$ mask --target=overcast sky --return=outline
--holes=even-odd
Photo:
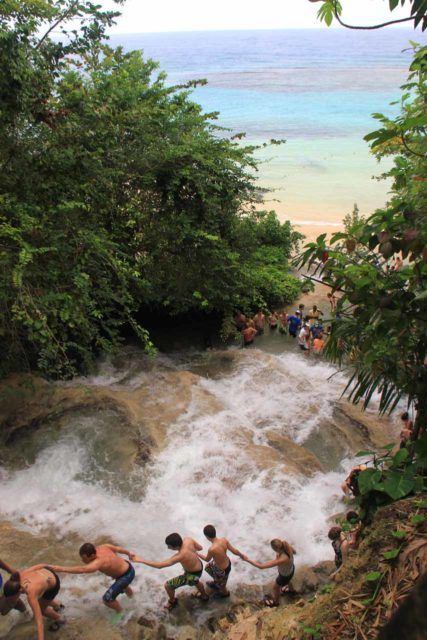
[[[321,4],[302,0],[133,0],[127,0],[121,9],[122,15],[110,33],[152,32],[239,29],[313,28],[321,26],[315,16]],[[388,0],[341,0],[344,9],[343,18],[351,24],[370,24],[390,19],[388,8]],[[403,17],[409,15],[409,8],[397,9],[392,14],[392,18]],[[115,6],[110,0],[101,0],[100,4],[107,8]]]

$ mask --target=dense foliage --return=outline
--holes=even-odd
[[[0,321],[1,375],[27,367],[51,376],[68,376],[88,369],[96,354],[119,343],[125,325],[133,330],[146,345],[151,345],[140,314],[145,310],[178,314],[196,311],[230,313],[237,306],[248,310],[260,305],[274,305],[293,298],[298,291],[298,281],[287,273],[287,261],[298,236],[288,223],[280,224],[273,212],[256,213],[255,205],[260,196],[253,178],[256,167],[252,149],[230,139],[214,124],[215,114],[204,114],[185,87],[168,87],[153,61],[143,59],[141,53],[110,49],[100,42],[115,16],[84,0],[37,0],[23,2],[5,1],[0,6],[0,281]],[[62,30],[61,42],[50,37]]]
[[[299,262],[313,264],[333,290],[342,292],[338,305],[339,316],[333,321],[333,333],[326,352],[331,360],[351,369],[349,387],[354,401],[364,400],[366,406],[375,392],[380,393],[382,411],[391,410],[403,395],[417,407],[416,437],[427,421],[427,200],[427,150],[426,139],[427,117],[427,48],[417,47],[408,81],[404,86],[401,102],[401,113],[393,120],[376,113],[381,128],[365,137],[377,157],[393,156],[394,165],[385,175],[393,180],[390,200],[383,209],[377,211],[365,220],[360,220],[344,233],[336,233],[328,243],[325,235],[320,236],[315,243],[308,244]],[[396,256],[402,256],[404,264],[395,263]]]

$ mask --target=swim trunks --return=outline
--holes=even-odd
[[[135,571],[133,566],[128,562],[129,567],[127,571],[121,576],[115,580],[115,581],[105,593],[103,597],[103,602],[110,602],[115,601],[118,596],[125,591],[127,587],[131,584],[135,577]]]
[[[60,588],[60,580],[58,576],[53,570],[46,567],[45,567],[55,578],[55,585],[43,593],[42,599],[49,601],[53,601],[55,599],[59,592]]]
[[[182,574],[171,579],[166,583],[170,588],[175,589],[179,588],[183,586],[194,586],[198,583],[203,571],[203,566],[200,571],[194,572],[190,572],[186,571]]]
[[[214,584],[220,587],[224,587],[226,585],[229,575],[231,571],[231,563],[230,561],[228,567],[224,570],[217,566],[213,560],[204,567],[206,571],[213,579]]]

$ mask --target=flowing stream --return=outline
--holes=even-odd
[[[78,539],[69,562],[78,563],[78,544],[86,540],[110,539],[139,553],[149,559],[163,559],[170,556],[163,539],[173,530],[194,537],[206,545],[201,529],[210,522],[238,548],[262,562],[272,556],[268,541],[274,537],[286,538],[297,547],[297,562],[310,565],[332,556],[327,534],[329,516],[343,509],[339,487],[345,469],[349,468],[351,452],[335,438],[333,408],[345,385],[345,378],[322,360],[300,353],[291,338],[275,334],[258,339],[256,348],[201,351],[189,349],[156,357],[151,363],[138,349],[127,346],[116,360],[103,363],[96,376],[67,384],[109,389],[130,395],[142,387],[149,393],[142,409],[148,413],[161,397],[164,407],[173,402],[176,415],[168,427],[164,445],[154,450],[147,464],[129,464],[130,436],[119,413],[109,406],[72,411],[22,438],[10,452],[1,473],[0,498],[2,516],[37,535],[51,535],[56,545],[73,534]],[[98,575],[88,577],[64,576],[62,595],[72,615],[80,609],[106,616],[108,612],[98,603],[108,582]],[[158,609],[164,601],[162,582],[178,573],[177,566],[160,571],[137,564],[136,596],[130,605],[131,611],[148,612]],[[261,572],[236,558],[229,583],[231,588],[242,583],[260,584],[271,578],[274,572]],[[174,376],[185,376],[187,400],[181,407],[172,391]]]

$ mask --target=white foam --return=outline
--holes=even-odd
[[[149,468],[144,496],[136,502],[114,491],[104,483],[85,480],[85,472],[92,463],[84,444],[70,429],[54,443],[41,452],[31,467],[8,475],[0,487],[0,502],[3,514],[19,525],[36,532],[52,529],[61,533],[78,532],[82,538],[89,540],[105,535],[151,559],[168,557],[169,553],[164,544],[165,535],[175,530],[203,541],[202,527],[211,522],[239,548],[255,559],[266,560],[273,556],[268,541],[275,537],[286,538],[297,547],[297,562],[311,564],[333,555],[326,536],[328,516],[342,509],[339,486],[343,474],[334,472],[307,477],[285,475],[281,466],[261,470],[251,456],[242,432],[249,433],[255,443],[265,444],[267,431],[274,430],[301,444],[323,419],[331,418],[333,400],[341,395],[344,379],[338,376],[329,381],[333,369],[327,364],[310,360],[298,354],[269,355],[255,349],[239,352],[233,373],[217,380],[203,379],[193,388],[193,397],[188,409],[169,430],[167,446],[156,456]],[[131,606],[149,609],[158,605],[163,596],[160,584],[178,572],[176,567],[159,571],[138,565],[139,583],[136,588],[141,595]],[[247,582],[261,583],[274,576],[274,571],[261,572],[238,560],[234,565],[230,583]],[[63,584],[84,586],[88,591],[88,607],[95,607],[104,587],[102,577],[84,578],[66,576]],[[69,591],[66,596],[76,608],[81,605]],[[104,372],[116,381],[121,377],[114,371]]]

